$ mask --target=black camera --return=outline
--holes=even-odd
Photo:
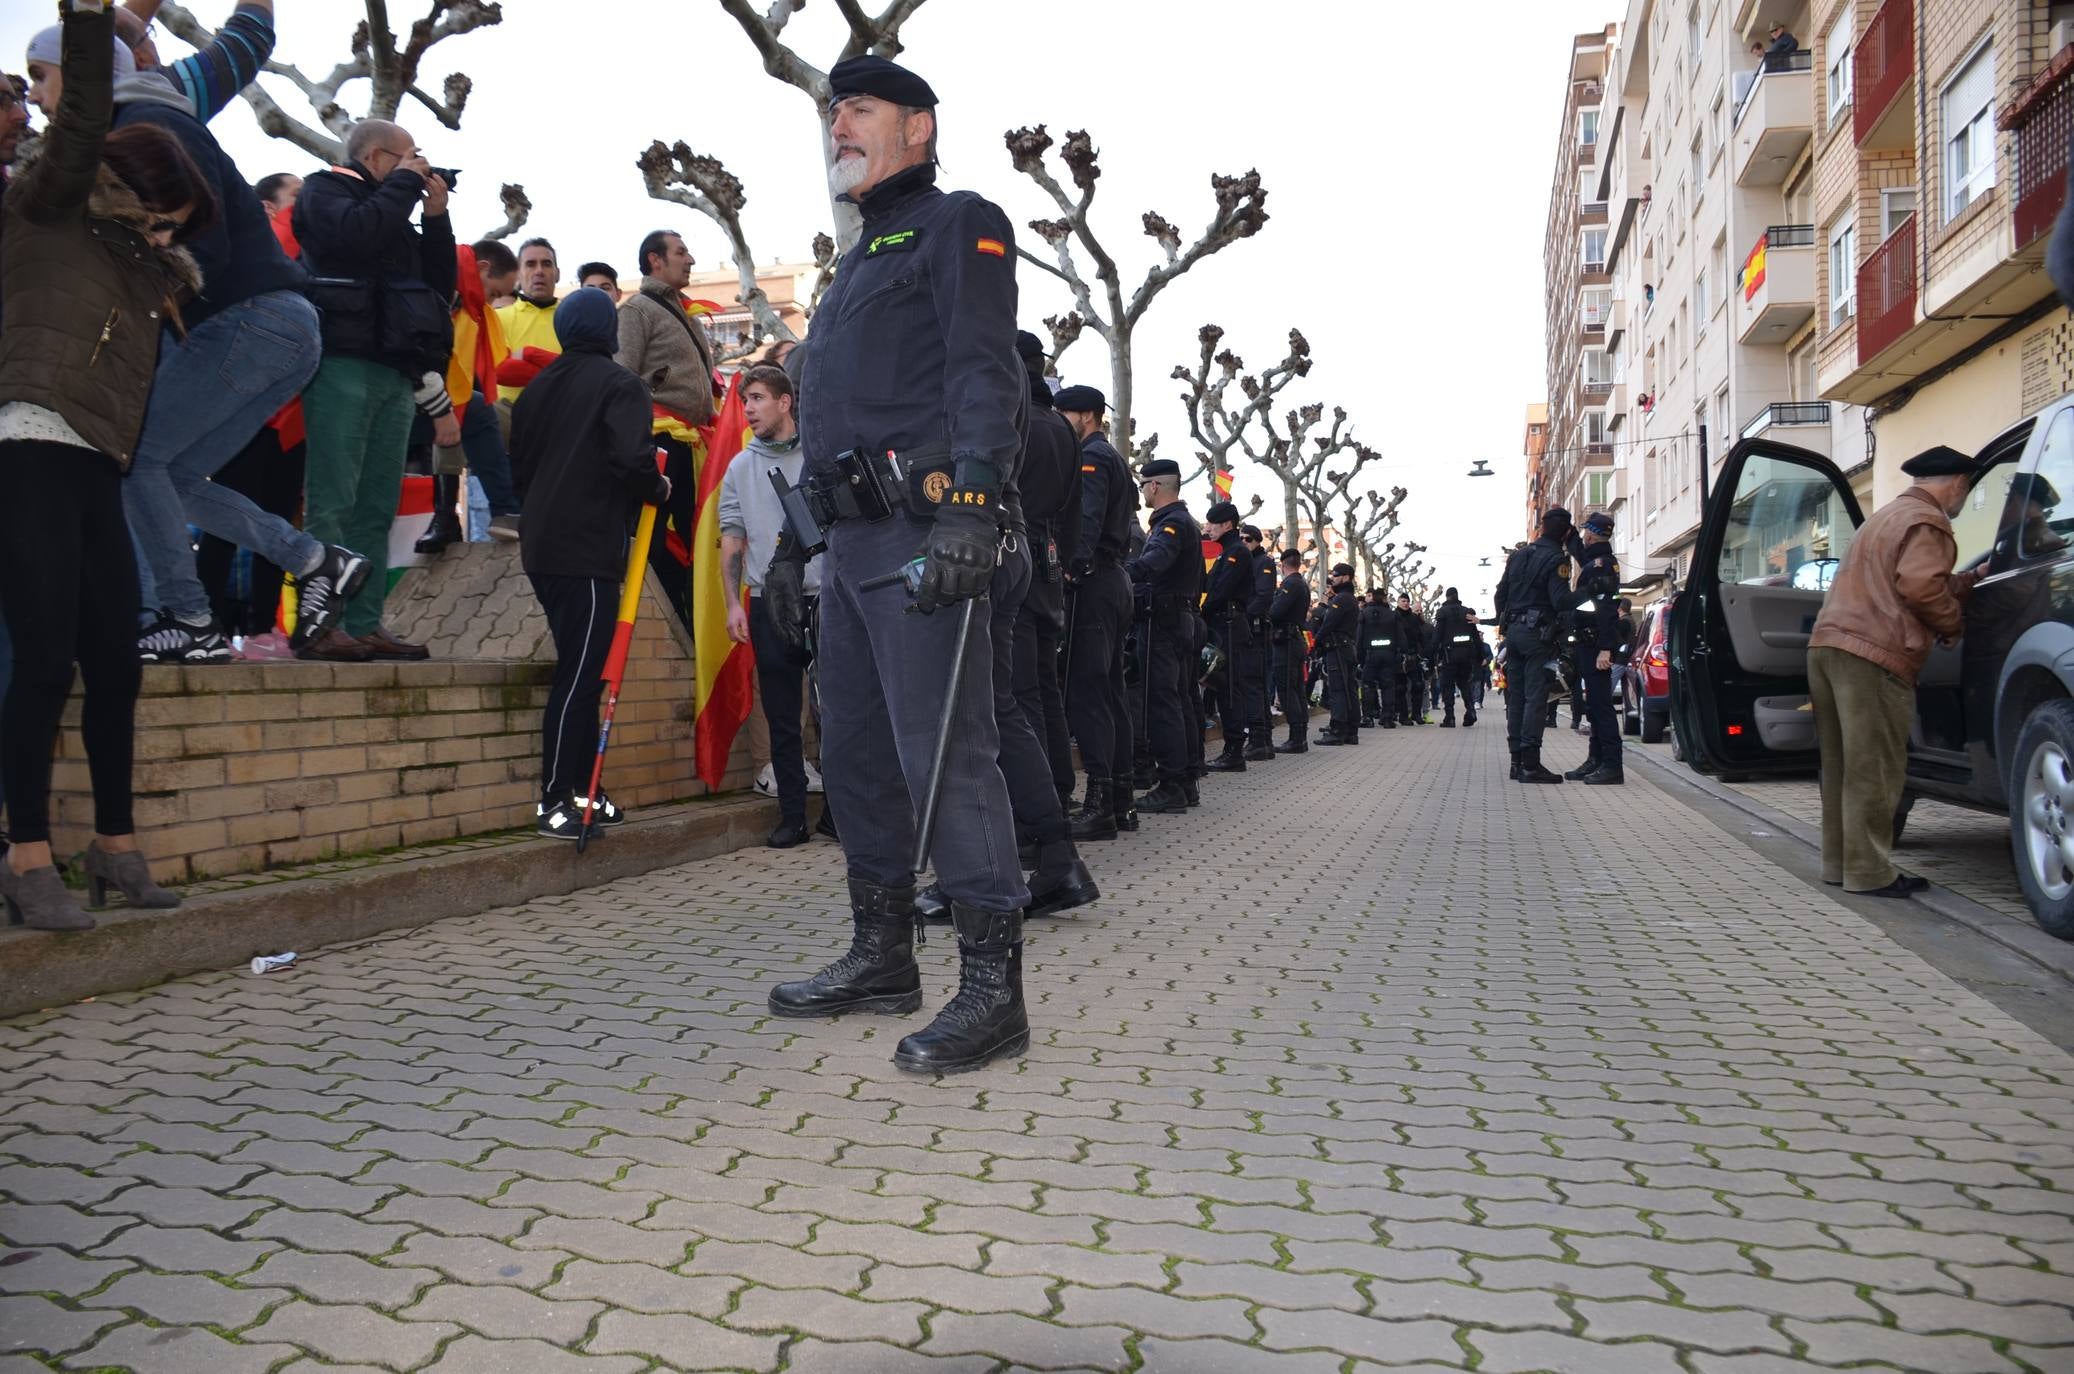
[[[442,180],[450,191],[454,190],[457,186],[460,170],[455,168],[449,168],[431,167],[431,172]]]

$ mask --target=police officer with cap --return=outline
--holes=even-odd
[[[1331,566],[1329,591],[1318,612],[1317,651],[1324,665],[1329,726],[1319,737],[1320,746],[1358,743],[1359,708],[1354,673],[1354,637],[1359,617],[1352,589],[1355,571],[1351,565],[1342,563]]]
[[[1408,592],[1400,592],[1397,598],[1396,622],[1397,676],[1395,680],[1396,707],[1401,725],[1411,726],[1425,723],[1427,695],[1423,655],[1427,652],[1430,630],[1424,618],[1413,605]]]
[[[1066,578],[1078,558],[1081,519],[1082,479],[1078,436],[1070,423],[1058,413],[1044,374],[1046,356],[1041,340],[1027,331],[1019,331],[1015,342],[1028,379],[1029,419],[1023,460],[1018,474],[1035,570],[1015,630],[1014,692],[1045,750],[1055,788],[1063,803],[1070,805],[1074,784],[1071,736],[1067,720],[1058,658],[1066,625]]]
[[[1397,667],[1396,614],[1388,603],[1384,587],[1371,587],[1367,602],[1359,608],[1356,633],[1356,662],[1362,696],[1362,724],[1393,730],[1397,726],[1396,692]]]
[[[1439,667],[1439,683],[1443,705],[1442,728],[1455,727],[1455,700],[1458,692],[1464,707],[1463,726],[1474,726],[1477,718],[1472,692],[1472,677],[1481,663],[1480,637],[1474,630],[1473,618],[1461,601],[1457,588],[1448,587],[1434,621],[1433,644]]]
[[[1302,554],[1294,548],[1284,550],[1279,557],[1282,579],[1271,602],[1268,614],[1274,659],[1274,680],[1288,732],[1288,738],[1274,746],[1278,753],[1307,753],[1307,740],[1310,709],[1305,672],[1307,650],[1304,631],[1310,617],[1311,589],[1302,571]]]
[[[1122,565],[1135,527],[1136,500],[1129,468],[1102,430],[1107,399],[1092,385],[1062,387],[1052,402],[1077,437],[1080,492],[1074,557],[1068,566],[1069,606],[1065,696],[1068,719],[1088,777],[1084,799],[1070,819],[1075,840],[1110,840],[1122,830],[1136,828],[1132,783],[1134,736],[1124,685],[1125,640],[1131,621],[1132,589]]]
[[[1270,762],[1277,757],[1271,734],[1270,713],[1274,691],[1271,667],[1269,615],[1277,588],[1276,557],[1265,550],[1263,532],[1253,524],[1241,524],[1239,532],[1253,564],[1253,584],[1244,610],[1253,634],[1254,685],[1248,690],[1252,710],[1248,722],[1248,742],[1243,757],[1248,762]]]
[[[991,635],[972,634],[955,701],[948,698],[963,602],[986,595],[1003,557],[1003,494],[1020,454],[1028,382],[1014,349],[1017,298],[1013,230],[1002,210],[974,194],[935,187],[936,95],[921,77],[880,56],[845,59],[830,70],[831,189],[859,206],[864,227],[825,297],[801,392],[802,492],[826,538],[819,625],[825,781],[841,826],[854,928],[850,952],[809,979],[775,987],[768,1001],[777,1016],[818,1017],[856,1010],[909,1013],[921,1004],[912,846],[941,720],[953,719],[930,860],[949,902],[961,954],[960,988],[931,1025],[898,1043],[895,1066],[920,1073],[974,1068],[1027,1047],[1029,1032],[1022,988],[1022,920],[1030,895],[1019,866],[1008,792],[999,766]],[[766,599],[781,633],[802,634],[801,570],[819,531],[790,518],[766,579]],[[901,581],[876,581],[918,561],[912,612]]]
[[[1562,778],[1542,766],[1540,755],[1545,722],[1544,702],[1548,672],[1559,643],[1557,617],[1572,604],[1567,577],[1568,541],[1572,527],[1570,515],[1563,507],[1550,507],[1543,516],[1540,537],[1509,554],[1496,595],[1496,610],[1507,647],[1506,711],[1513,780],[1528,783],[1560,783]]]
[[[1171,814],[1184,813],[1190,805],[1195,751],[1199,743],[1188,740],[1188,694],[1196,691],[1195,609],[1201,596],[1203,577],[1201,529],[1180,495],[1181,469],[1174,460],[1154,459],[1140,469],[1140,490],[1151,512],[1142,549],[1126,566],[1141,611],[1141,625],[1145,631],[1144,658],[1145,717],[1158,773],[1158,785],[1135,802],[1140,811]]]
[[[1251,620],[1247,612],[1255,578],[1253,559],[1240,533],[1237,507],[1229,501],[1218,501],[1205,510],[1203,534],[1221,548],[1208,573],[1203,612],[1213,640],[1226,659],[1215,688],[1224,737],[1222,752],[1206,766],[1211,771],[1245,771],[1245,734],[1257,710],[1254,698],[1261,684]]]
[[[1581,528],[1581,545],[1572,550],[1577,556],[1575,617],[1578,666],[1590,728],[1590,746],[1585,764],[1563,776],[1593,785],[1621,785],[1624,780],[1621,730],[1613,702],[1612,673],[1624,646],[1618,598],[1619,571],[1610,540],[1615,525],[1611,515],[1596,511],[1586,517]]]

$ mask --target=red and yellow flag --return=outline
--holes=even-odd
[[[1230,501],[1234,482],[1234,473],[1228,469],[1215,470],[1212,476],[1212,482],[1219,501]]]
[[[720,786],[736,735],[750,714],[753,657],[749,646],[735,644],[726,633],[729,599],[743,595],[742,587],[723,585],[720,555],[719,500],[722,481],[729,464],[748,442],[749,434],[741,394],[741,375],[736,373],[711,425],[701,427],[703,443],[696,467],[697,503],[690,562],[692,582],[691,630],[695,654],[695,759],[698,775],[712,789]]]

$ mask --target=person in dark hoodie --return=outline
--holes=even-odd
[[[581,826],[597,733],[602,667],[612,639],[629,534],[641,504],[667,502],[671,484],[657,469],[651,426],[652,402],[647,383],[613,361],[618,347],[618,313],[606,292],[582,287],[558,304],[553,323],[563,354],[524,389],[513,409],[510,459],[522,506],[520,556],[555,640],[558,664],[543,718],[542,791],[536,829],[547,838],[575,839]],[[600,794],[598,824],[611,825],[625,817]]]

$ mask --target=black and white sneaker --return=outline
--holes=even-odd
[[[612,802],[609,797],[601,793],[597,802],[598,812],[593,822],[595,826],[615,826],[623,823],[627,818],[626,813]],[[579,796],[574,799],[574,804],[578,809],[579,816],[590,807],[588,796]]]
[[[230,641],[214,618],[201,625],[192,625],[164,613],[141,633],[138,640],[138,652],[141,662],[195,664],[228,663],[233,656]]]
[[[297,580],[297,619],[290,646],[298,654],[306,647],[323,639],[337,624],[351,599],[367,580],[372,565],[366,557],[339,546],[328,546],[322,563],[317,570]]]
[[[565,796],[545,799],[536,805],[536,834],[545,838],[574,841],[579,838],[581,826],[581,813],[574,801]]]

